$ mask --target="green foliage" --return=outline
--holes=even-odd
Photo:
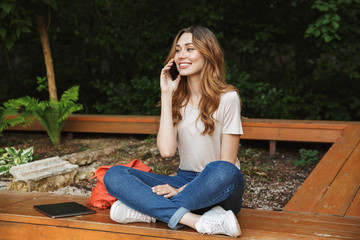
[[[49,6],[56,10],[57,9],[57,5],[55,0],[40,0],[42,1],[34,0],[27,1],[21,0],[3,0],[0,3],[0,34],[2,42],[2,46],[7,48],[9,50],[12,48],[16,41],[18,41],[23,33],[31,33],[34,26],[33,21],[34,16],[40,13],[48,6]]]
[[[25,34],[21,33],[21,37],[12,43],[17,45],[8,50],[4,41],[0,53],[0,71],[1,79],[6,79],[0,89],[0,102],[26,95],[28,90],[36,88],[35,76],[44,76],[43,59],[42,53],[39,49],[39,37],[33,30],[35,17],[32,13],[45,10],[41,7],[51,5],[57,12],[52,12],[49,33],[58,91],[63,91],[75,83],[81,85],[83,93],[79,99],[87,113],[115,114],[159,114],[159,109],[155,107],[160,98],[159,93],[159,74],[173,39],[179,29],[196,24],[203,25],[211,29],[217,36],[225,54],[225,61],[228,67],[228,81],[238,88],[243,101],[243,116],[259,118],[323,119],[332,120],[360,120],[360,100],[358,94],[360,87],[360,37],[359,0],[312,0],[308,1],[292,0],[261,0],[249,1],[221,0],[213,3],[205,0],[195,1],[169,1],[159,4],[157,0],[139,1],[128,0],[88,1],[56,1],[56,7],[49,1],[2,0],[0,7],[0,41],[16,34],[17,29],[31,24],[32,33]],[[10,26],[10,20],[21,19]],[[38,99],[46,93],[39,92]]]
[[[319,159],[319,152],[316,150],[308,150],[303,148],[299,150],[300,155],[300,159],[294,161],[294,165],[298,167],[309,167],[316,163],[318,163]]]
[[[37,91],[40,92],[44,90],[47,90],[48,88],[48,84],[47,77],[38,77],[36,78],[37,80]]]
[[[132,79],[129,84],[122,84],[124,83],[114,84],[113,82],[109,82],[107,85],[97,80],[94,85],[97,87],[100,93],[104,94],[104,101],[95,103],[96,108],[99,113],[108,114],[132,114],[153,115],[158,114],[158,109],[157,111],[156,106],[159,100],[159,84],[158,79],[149,79],[146,77]]]
[[[324,14],[318,18],[314,23],[310,24],[305,32],[305,37],[309,37],[312,36],[316,37],[320,37],[327,43],[334,39],[341,40],[341,37],[337,34],[340,27],[341,18],[338,12],[339,8],[346,3],[350,8],[354,4],[359,4],[360,2],[359,0],[332,0],[328,1],[320,0],[316,0],[313,5],[311,9],[316,9]]]
[[[75,86],[64,92],[59,101],[52,99],[49,101],[44,100],[40,102],[38,99],[28,96],[13,100],[9,100],[8,102],[4,104],[5,110],[9,109],[14,111],[8,111],[7,113],[8,115],[4,114],[4,118],[18,113],[19,118],[18,122],[25,119],[27,123],[31,123],[34,119],[34,117],[39,120],[40,123],[45,129],[55,147],[58,148],[60,143],[60,138],[61,130],[64,124],[67,117],[74,112],[78,111],[82,109],[82,105],[77,103],[78,98],[79,86]],[[6,124],[6,122],[0,124],[2,126]],[[5,119],[1,118],[1,123]]]
[[[4,149],[0,149],[0,175],[6,175],[10,174],[9,171],[11,167],[26,163],[33,161],[33,147],[28,148],[24,150],[22,149],[16,150],[16,149],[12,147],[8,147]]]
[[[0,136],[3,130],[4,130],[10,126],[14,126],[20,124],[21,124],[25,127],[29,125],[32,122],[30,116],[26,113],[19,115],[18,116],[18,111],[20,107],[20,106],[17,102],[13,100],[9,100],[9,101],[4,103],[4,107],[0,106]]]
[[[238,154],[238,158],[241,163],[241,169],[244,176],[250,176],[254,175],[259,177],[262,181],[267,181],[269,178],[268,174],[269,168],[269,167],[265,165],[261,165],[261,164],[259,160],[260,154],[254,151],[254,149],[248,148],[244,150],[239,150]]]
[[[167,165],[160,164],[158,165],[153,166],[153,172],[157,174],[166,175],[168,176],[171,172],[171,166]]]

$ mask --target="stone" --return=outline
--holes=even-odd
[[[115,152],[119,147],[120,146],[113,146],[115,147],[110,147],[102,149],[92,150],[88,150],[83,152],[70,154],[68,155],[62,156],[61,159],[70,162],[71,164],[75,164],[81,166],[88,165],[96,161],[98,161],[111,154]]]
[[[68,162],[63,160],[62,160],[58,156],[54,157],[12,167],[10,170],[10,172],[15,178],[13,182],[9,185],[9,190],[32,191],[49,191],[57,189],[74,183],[75,176],[79,167],[78,165],[73,165]]]
[[[96,170],[101,164],[99,162],[95,162],[87,166],[83,166],[79,168],[77,173],[75,177],[75,182],[84,181],[82,180],[87,180],[92,177],[93,177]]]
[[[75,176],[77,172],[76,170],[66,174],[62,174],[50,177],[48,177],[41,179],[37,181],[29,180],[25,181],[21,180],[17,181],[17,180],[14,181],[10,184],[8,189],[11,190],[21,191],[28,192],[32,191],[45,192],[53,191],[70,185],[74,183]]]
[[[159,150],[157,149],[159,148],[151,148],[150,151],[153,157],[159,156],[160,154]]]

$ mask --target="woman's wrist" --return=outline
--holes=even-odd
[[[162,93],[161,96],[161,102],[162,106],[164,104],[170,103],[169,104],[172,102],[172,95],[174,94],[170,93],[165,92],[167,93]]]

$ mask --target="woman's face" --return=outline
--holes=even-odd
[[[197,76],[199,77],[205,62],[203,55],[195,48],[192,42],[192,33],[184,33],[179,39],[177,45],[176,44],[175,62],[181,76],[193,77]]]

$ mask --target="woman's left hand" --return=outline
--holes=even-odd
[[[162,195],[166,198],[168,198],[172,197],[176,195],[181,191],[184,189],[185,185],[183,187],[179,188],[178,189],[173,187],[168,184],[164,184],[166,185],[159,185],[152,188],[152,191],[158,195]]]

